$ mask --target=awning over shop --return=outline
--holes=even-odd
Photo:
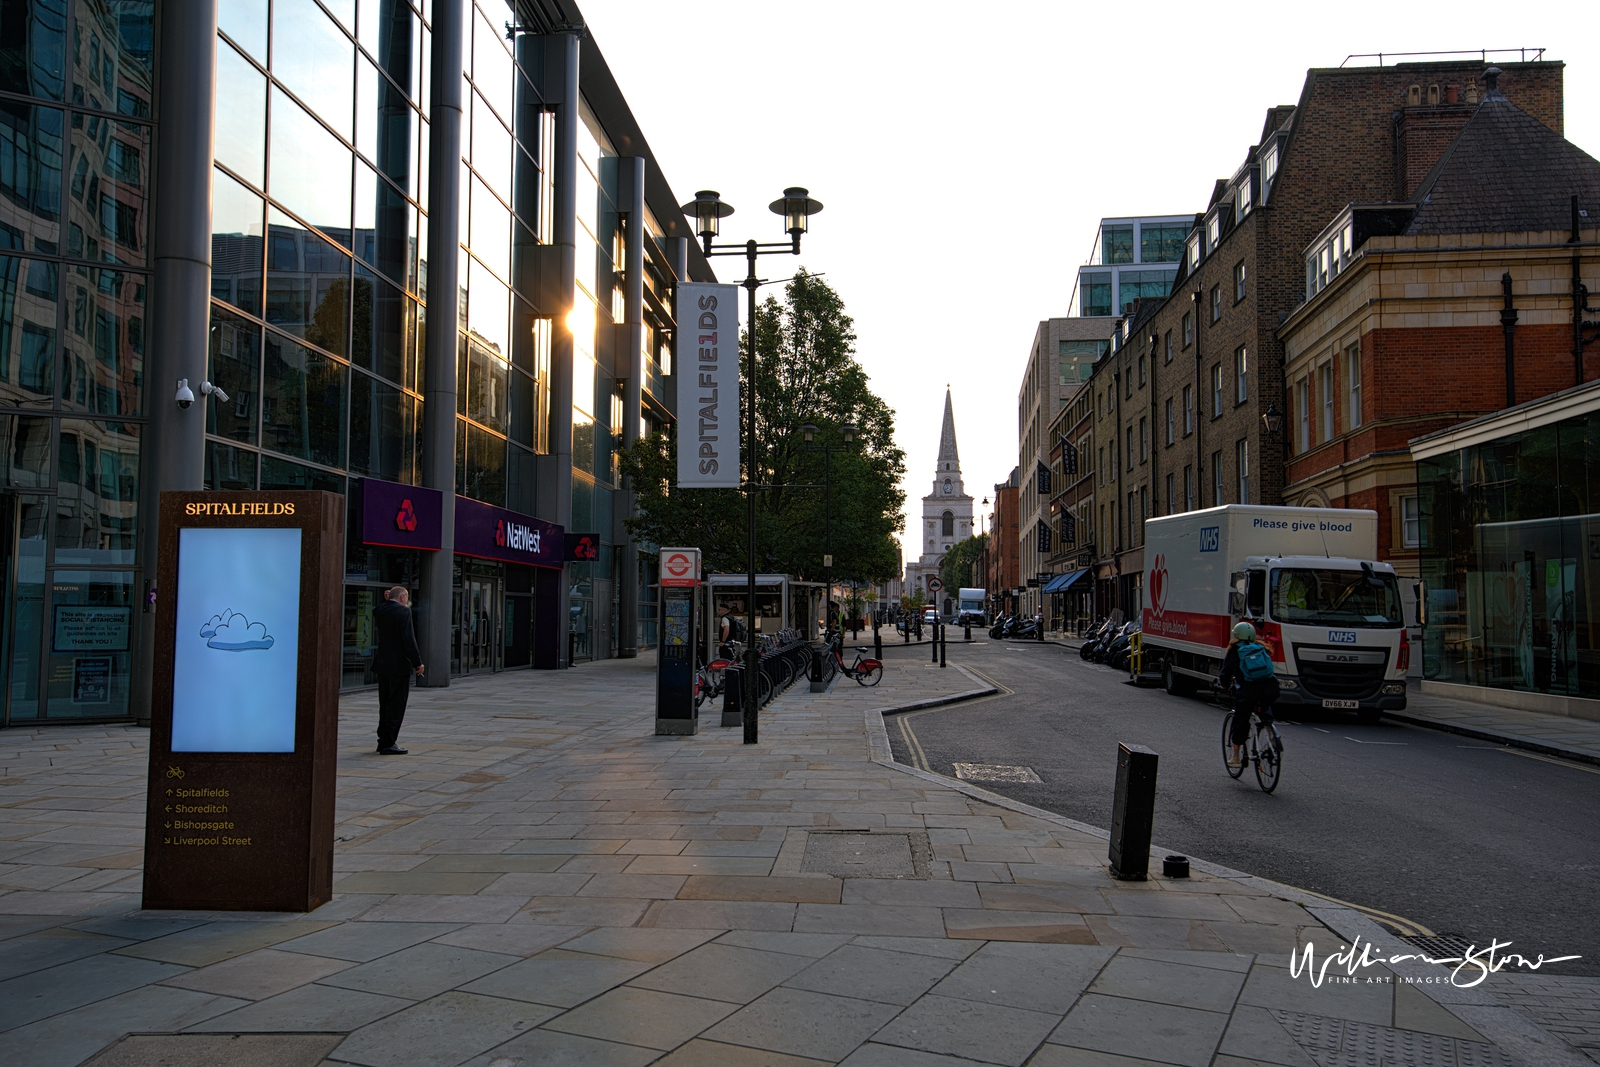
[[[1045,594],[1060,593],[1067,591],[1078,579],[1088,573],[1088,569],[1084,568],[1056,576],[1040,591]]]

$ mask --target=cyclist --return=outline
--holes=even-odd
[[[1279,689],[1268,650],[1256,640],[1256,630],[1249,622],[1241,621],[1235,625],[1218,681],[1219,686],[1230,691],[1235,712],[1230,737],[1232,748],[1227,762],[1230,768],[1239,768],[1243,762],[1243,747],[1249,736],[1251,712],[1255,712],[1264,725],[1272,722],[1271,706],[1278,696]]]

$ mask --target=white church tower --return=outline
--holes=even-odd
[[[945,614],[952,614],[957,593],[956,589],[942,589],[936,597],[927,590],[927,580],[939,576],[944,555],[957,543],[973,535],[973,500],[964,490],[954,426],[952,399],[947,386],[937,464],[931,492],[922,498],[922,518],[918,532],[920,559],[907,565],[905,583],[907,592],[922,588],[929,607],[936,606]]]

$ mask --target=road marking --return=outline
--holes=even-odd
[[[1363,741],[1346,735],[1344,739],[1360,744],[1383,746],[1394,746],[1407,747],[1409,743],[1391,742],[1377,742]]]
[[[1516,755],[1594,774],[1600,774],[1600,769],[1544,755],[1511,748],[1505,748],[1501,750]]]
[[[1320,728],[1314,727],[1312,728],[1318,732],[1321,732],[1325,734],[1331,734],[1331,731]]]
[[[1428,928],[1419,923],[1376,909],[1346,901],[1299,887],[1293,887],[1302,892],[1350,908],[1386,925],[1393,927],[1399,931],[1399,935],[1404,937],[1417,936],[1434,937],[1438,935]]]
[[[909,723],[909,716],[900,716],[897,720],[914,766],[925,771],[931,771],[919,742]]]

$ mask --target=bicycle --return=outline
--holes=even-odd
[[[883,671],[882,661],[867,656],[868,649],[864,647],[857,647],[857,656],[849,666],[845,665],[842,656],[842,633],[836,632],[830,635],[829,647],[830,651],[829,662],[830,669],[836,665],[839,671],[863,686],[875,686],[881,679]]]
[[[702,665],[696,673],[695,686],[695,705],[697,709],[708,700],[718,697],[725,691],[725,671],[730,665],[730,660],[719,658]]]
[[[1239,766],[1235,767],[1228,764],[1232,746],[1231,733],[1236,710],[1230,710],[1223,720],[1221,742],[1225,767],[1230,777],[1236,779],[1241,778],[1246,763],[1253,764],[1260,789],[1269,794],[1275,790],[1281,777],[1283,743],[1273,722],[1263,722],[1252,708],[1250,729]]]

